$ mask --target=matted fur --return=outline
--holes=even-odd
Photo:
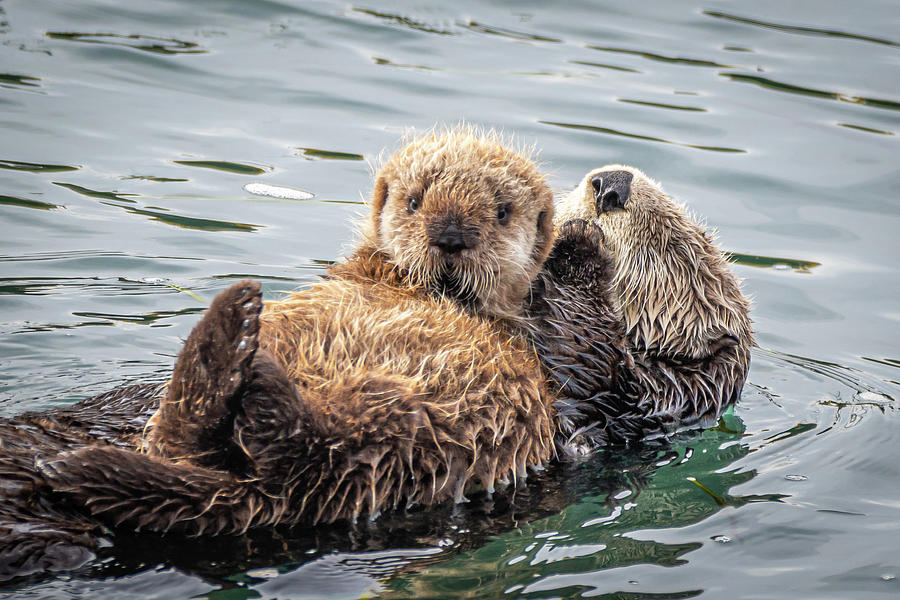
[[[552,194],[534,165],[525,157],[502,146],[496,138],[460,128],[415,139],[389,159],[376,177],[370,222],[352,256],[332,267],[325,280],[262,308],[259,285],[245,281],[220,294],[186,342],[164,400],[148,429],[145,455],[111,448],[86,448],[46,462],[41,470],[60,492],[85,503],[91,514],[111,525],[194,534],[241,531],[252,526],[277,523],[324,523],[412,505],[462,500],[467,487],[479,486],[492,491],[496,483],[525,477],[527,467],[540,467],[553,456],[553,396],[549,394],[534,351],[517,332],[531,282],[552,245]],[[433,244],[434,232],[450,223],[465,233],[467,246],[460,252],[444,253]],[[444,286],[448,277],[459,278],[451,293]],[[409,196],[415,196],[418,210],[409,210]]]

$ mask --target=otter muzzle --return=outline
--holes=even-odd
[[[602,172],[595,175],[591,178],[591,184],[594,190],[594,198],[598,214],[615,210],[623,210],[630,195],[630,188],[633,177],[631,172],[619,170]]]

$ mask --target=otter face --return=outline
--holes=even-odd
[[[602,228],[606,245],[615,253],[665,248],[669,233],[679,229],[677,222],[686,218],[683,209],[664,193],[659,185],[635,167],[614,164],[594,169],[585,176],[576,189],[563,199],[557,208],[557,224],[576,218],[594,221]]]
[[[553,204],[551,191],[535,165],[526,157],[501,145],[495,133],[480,136],[468,129],[456,129],[445,133],[427,135],[413,141],[389,158],[376,177],[370,233],[379,249],[387,253],[391,261],[408,272],[413,282],[485,314],[508,317],[519,316],[524,299],[552,245]]]

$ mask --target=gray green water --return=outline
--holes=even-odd
[[[0,415],[59,405],[132,381],[162,378],[204,305],[178,287],[207,300],[237,278],[259,277],[270,295],[311,282],[348,247],[379,153],[408,131],[462,120],[499,128],[536,147],[557,188],[569,188],[590,168],[615,161],[636,164],[715,227],[753,299],[759,345],[742,401],[718,429],[683,437],[670,448],[610,453],[532,481],[513,507],[471,507],[325,531],[292,531],[190,543],[147,537],[124,540],[82,573],[16,586],[15,597],[296,598],[356,597],[871,598],[900,596],[900,268],[900,7],[895,0],[775,2],[687,1],[541,3],[337,2],[207,0],[151,2],[0,0]],[[310,191],[311,199],[279,200],[245,192],[251,182]]]

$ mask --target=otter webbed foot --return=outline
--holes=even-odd
[[[193,328],[177,360],[166,397],[153,421],[148,452],[174,458],[191,458],[209,466],[216,464],[215,456],[232,444],[234,414],[253,371],[252,364],[259,344],[260,314],[263,305],[260,283],[246,280],[233,285],[217,296],[198,324]]]

